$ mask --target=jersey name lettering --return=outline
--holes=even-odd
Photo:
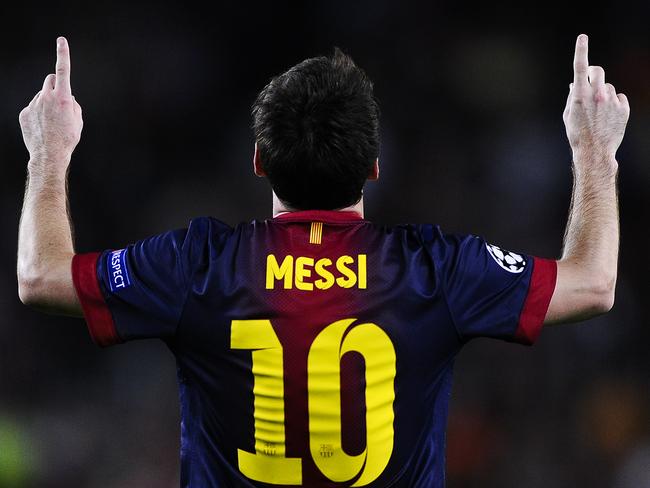
[[[335,259],[325,258],[315,259],[311,257],[286,255],[280,262],[274,254],[268,254],[266,268],[266,289],[275,289],[276,281],[280,281],[280,286],[285,289],[295,288],[303,291],[326,290],[336,285],[342,288],[349,288],[356,287],[360,289],[367,289],[367,254],[360,254],[355,257],[348,255],[343,255]]]

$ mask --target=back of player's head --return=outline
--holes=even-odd
[[[333,55],[307,59],[272,79],[259,94],[252,108],[253,126],[262,166],[277,196],[290,207],[296,209],[338,209],[354,204],[360,199],[364,183],[369,175],[379,151],[379,108],[373,94],[373,84],[362,70],[350,58],[336,47]]]

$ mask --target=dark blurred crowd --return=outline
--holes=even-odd
[[[78,252],[119,247],[149,235],[185,225],[192,216],[212,215],[228,223],[271,217],[271,198],[266,181],[253,177],[249,108],[256,94],[271,77],[306,57],[330,53],[335,45],[349,53],[373,80],[382,111],[381,179],[366,188],[366,218],[380,222],[436,222],[449,232],[476,233],[505,248],[548,257],[559,257],[572,184],[569,152],[561,117],[567,94],[575,36],[582,31],[590,35],[590,63],[605,66],[607,80],[629,96],[632,116],[620,152],[621,253],[616,305],[611,313],[587,323],[549,328],[532,349],[481,339],[469,344],[457,360],[448,436],[448,484],[450,488],[567,487],[650,488],[650,337],[645,226],[648,222],[650,163],[650,38],[642,2],[616,2],[616,10],[556,11],[531,6],[499,11],[488,5],[476,10],[460,3],[365,1],[354,2],[249,2],[214,4],[211,10],[142,3],[126,6],[93,3],[7,8],[0,37],[0,138],[3,235],[0,262],[0,487],[164,488],[178,486],[179,416],[173,356],[159,342],[138,342],[102,350],[92,344],[82,320],[43,316],[19,304],[15,276],[16,238],[27,159],[16,117],[53,69],[56,35],[67,35],[71,46],[73,91],[84,110],[85,127],[70,173],[70,198]]]

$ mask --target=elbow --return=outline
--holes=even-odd
[[[581,264],[567,260],[559,260],[558,264],[556,285],[546,318],[546,323],[564,323],[582,321],[607,313],[614,307],[617,270],[593,267],[587,267]]]
[[[595,315],[601,315],[607,313],[613,308],[615,301],[616,276],[602,276],[593,281],[592,290],[592,307]]]
[[[37,308],[43,305],[45,298],[45,294],[46,286],[44,277],[41,274],[32,272],[30,273],[21,273],[19,270],[18,275],[18,292],[19,298],[24,305]]]

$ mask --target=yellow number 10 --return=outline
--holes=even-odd
[[[320,332],[311,345],[308,356],[308,398],[310,451],[315,464],[328,479],[339,483],[358,477],[352,486],[364,486],[376,479],[386,467],[393,451],[394,435],[393,424],[394,416],[393,405],[395,397],[394,382],[396,367],[395,349],[388,335],[379,327],[371,322],[351,326],[356,319],[343,319],[329,325]],[[238,449],[238,463],[240,471],[250,479],[273,484],[302,485],[302,458],[286,458],[284,410],[284,375],[282,346],[269,320],[233,320],[231,328],[231,348],[252,350],[252,361],[254,404],[255,454]],[[366,446],[361,455],[348,455],[342,448],[341,415],[340,365],[343,354],[353,351],[361,354],[365,360]]]

